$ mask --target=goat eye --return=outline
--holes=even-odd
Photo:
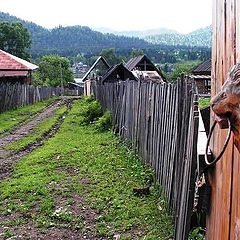
[[[227,96],[225,92],[224,92],[223,93],[222,92],[220,96],[222,97],[220,98],[226,98]]]

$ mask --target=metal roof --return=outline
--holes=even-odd
[[[195,76],[196,74],[201,75],[211,75],[211,59],[207,60],[203,62],[193,69],[192,72]]]
[[[38,68],[38,66],[31,63],[27,61],[17,57],[2,50],[0,50],[0,70],[13,71],[17,70],[18,71],[27,71],[34,70]]]

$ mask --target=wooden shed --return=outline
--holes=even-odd
[[[110,65],[109,65],[104,57],[101,56],[97,58],[97,59],[92,65],[81,80],[83,82],[87,81],[88,80],[92,80],[93,78],[95,79],[97,77],[95,73],[95,76],[94,73],[93,73],[99,64],[102,64],[105,69],[104,70],[103,69],[104,73],[110,69]]]
[[[127,69],[123,64],[124,63],[120,63],[120,64],[115,65],[110,68],[102,77],[102,82],[112,82],[117,80],[121,80],[124,81],[128,79],[131,80],[136,80],[136,79],[132,72]]]
[[[29,62],[17,57],[2,50],[0,50],[0,82],[20,83],[25,84],[31,84],[32,78],[32,71],[38,68],[39,67]]]
[[[211,92],[211,61],[210,59],[203,62],[194,68],[191,73],[191,78],[194,79],[195,83],[197,87],[198,92],[200,96],[210,96]]]
[[[94,75],[94,72],[98,66],[100,64],[101,64],[105,71],[105,72],[110,69],[110,65],[109,65],[104,57],[100,56],[92,65],[89,70],[88,70],[84,76],[80,81],[84,83],[84,95],[86,95],[88,96],[92,94],[91,89],[91,81],[94,80],[98,79],[98,75],[97,77],[95,73]],[[79,84],[79,82],[75,82],[78,84]]]
[[[125,65],[127,69],[133,72],[135,72],[135,75],[139,75],[138,72],[139,71],[143,73],[143,77],[146,76],[146,79],[152,79],[164,82],[166,82],[161,70],[157,67],[155,65],[146,55],[143,55],[136,57],[129,60]]]

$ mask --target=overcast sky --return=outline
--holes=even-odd
[[[186,33],[196,29],[210,25],[212,18],[212,0],[123,0],[119,1],[109,0],[27,0],[0,0],[0,11],[8,13],[26,20],[31,21],[45,27],[50,28],[61,25],[65,26],[76,25],[82,25],[92,27],[103,27],[110,28],[114,30],[142,30],[159,28],[163,27],[172,29]]]

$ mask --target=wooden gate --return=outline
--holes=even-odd
[[[240,155],[231,140],[223,157],[216,165],[214,169],[210,172],[210,182],[212,187],[211,206],[210,212],[207,221],[207,240],[233,240],[240,239]],[[213,37],[212,60],[212,96],[219,91],[225,80],[229,70],[236,62],[240,62],[240,0],[214,0],[213,9]],[[223,146],[226,135],[226,130],[215,129],[214,136],[212,143],[212,149],[214,154],[217,155]],[[211,112],[211,121],[214,121],[214,116]]]

